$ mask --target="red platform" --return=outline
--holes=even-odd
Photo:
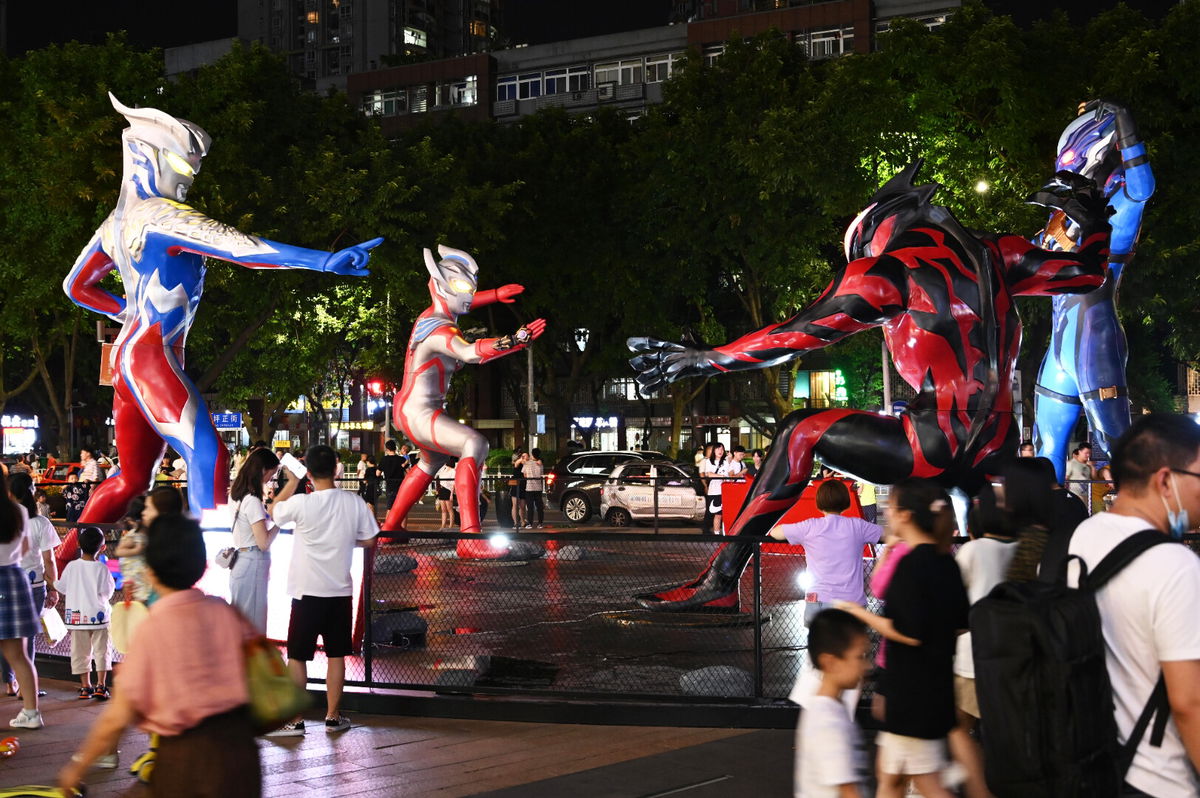
[[[793,523],[819,517],[822,513],[817,509],[815,498],[818,485],[825,480],[814,480],[805,488],[797,502],[784,515],[779,523]],[[743,482],[727,481],[722,487],[722,497],[723,517],[728,520],[735,518],[746,498],[753,478],[749,477]],[[851,506],[841,514],[848,517],[864,518],[859,498],[853,487],[853,480],[841,479],[850,492]],[[767,544],[762,547],[763,553],[800,555],[804,553],[803,547],[780,542]],[[869,546],[864,546],[864,556],[873,556]]]

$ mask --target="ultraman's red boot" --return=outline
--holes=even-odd
[[[425,492],[433,479],[433,475],[427,473],[418,466],[410,468],[397,493],[395,499],[381,528],[387,531],[405,531],[404,524],[408,513]]]
[[[458,500],[458,509],[462,533],[478,535],[477,539],[459,540],[456,547],[457,556],[464,559],[500,559],[508,555],[509,549],[507,544],[494,545],[480,534],[481,528],[479,516],[479,481],[480,465],[472,458],[461,458],[458,463],[455,472],[455,490]]]

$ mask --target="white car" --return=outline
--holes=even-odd
[[[616,466],[602,486],[600,493],[600,515],[611,526],[628,526],[634,521],[654,518],[655,509],[655,493],[657,493],[657,512],[660,519],[700,523],[705,515],[705,500],[701,482],[673,464],[635,461]]]

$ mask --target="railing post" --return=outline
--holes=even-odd
[[[363,583],[364,621],[362,652],[364,667],[364,680],[368,690],[374,689],[373,680],[373,632],[372,627],[374,604],[373,597],[374,547],[364,551]]]
[[[651,481],[652,485],[653,517],[653,531],[655,535],[659,534],[659,502],[658,498],[659,492],[659,476],[657,466],[653,465],[650,466],[652,473]]]
[[[753,583],[754,655],[755,659],[754,678],[754,697],[760,700],[763,696],[763,672],[762,609],[761,574],[761,541],[754,540],[753,569],[752,575]]]

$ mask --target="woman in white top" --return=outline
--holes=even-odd
[[[723,477],[728,475],[729,467],[724,444],[718,442],[712,445],[710,454],[701,462],[699,472],[706,487],[707,502],[706,507],[706,514],[712,518],[711,530],[713,534],[722,534],[722,487],[725,481]]]
[[[12,498],[24,507],[28,516],[27,535],[30,542],[28,550],[19,563],[29,580],[35,609],[40,612],[43,606],[53,607],[57,602],[56,582],[58,573],[53,551],[61,541],[49,519],[37,513],[37,507],[32,490],[33,484],[31,474],[27,473],[9,474],[9,491]],[[19,692],[14,672],[7,661],[0,655],[0,678],[7,686],[7,696],[17,696]],[[26,650],[32,663],[34,657],[33,648],[33,636],[26,639]]]
[[[237,558],[231,570],[231,604],[244,614],[259,631],[265,633],[267,620],[267,589],[270,565],[269,548],[279,530],[271,522],[264,503],[264,493],[277,471],[280,460],[267,449],[255,449],[247,458],[230,491],[230,498],[233,503],[232,545],[237,549]],[[290,479],[274,500],[281,501],[291,496],[298,482]]]
[[[30,547],[28,531],[29,519],[25,509],[9,495],[7,477],[0,475],[0,651],[11,665],[22,688],[23,710],[8,724],[12,728],[39,728],[44,725],[38,707],[38,679],[25,647],[25,641],[40,631],[40,618],[34,603],[29,580],[19,563]]]

